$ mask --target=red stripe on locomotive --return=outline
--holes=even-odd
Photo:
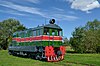
[[[36,37],[32,37],[22,38],[13,38],[13,40],[16,40],[18,42],[23,42],[27,41],[25,42],[29,41],[33,41],[44,40],[58,40],[58,41],[62,40],[62,37],[56,36],[49,36],[51,37],[47,36],[34,36]]]

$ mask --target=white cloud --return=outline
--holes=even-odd
[[[33,15],[36,14],[36,15],[39,15],[45,18],[49,18],[50,20],[51,18],[56,18],[57,20],[68,20],[68,21],[72,21],[78,19],[78,17],[72,15],[68,15],[63,12],[64,10],[63,9],[55,8],[56,9],[56,12],[51,9],[51,10],[46,10],[46,11],[44,9],[41,10],[41,9],[38,8],[30,7],[29,6],[22,6],[22,5],[15,4],[16,3],[8,2],[8,1],[2,1],[0,2],[0,6],[6,7],[6,8],[13,9],[14,11],[18,11],[18,12],[12,12],[12,11],[9,11],[7,13],[9,12],[11,14],[21,15],[22,16],[26,14],[27,15],[26,13],[34,14]],[[22,13],[22,12],[24,12]],[[27,12],[25,13],[25,12]],[[6,11],[5,12],[6,12]]]
[[[72,2],[75,0],[66,0],[64,1]]]
[[[33,3],[37,3],[36,4],[40,2],[40,0],[23,0],[26,1]]]
[[[90,13],[89,10],[91,10],[95,8],[100,8],[100,3],[96,0],[65,0],[71,2],[72,4],[71,3],[71,8],[74,9],[84,11],[88,13]]]
[[[0,4],[2,6],[10,8],[18,11],[25,12],[33,14],[41,15],[41,16],[45,17],[45,16],[41,11],[40,13],[40,9],[31,7],[18,5],[11,2],[5,1],[1,1]]]
[[[61,21],[62,20],[73,21],[77,19],[78,19],[78,17],[70,15],[61,14],[57,13],[57,14],[50,15],[50,18],[54,18]]]
[[[62,11],[60,12],[65,11],[63,9],[55,7],[52,8],[57,11]]]
[[[16,15],[23,16],[28,16],[25,14],[21,13],[11,10],[6,11],[0,10],[0,12],[5,13]]]
[[[73,21],[77,19],[79,19],[79,17],[72,15],[67,15],[69,14],[74,14],[74,12],[72,13],[72,11],[70,11],[71,13],[68,12],[68,14],[63,10],[65,9],[55,7],[51,7],[54,9],[48,13],[50,14],[47,14],[47,18],[50,18],[48,19],[53,18],[54,18],[60,21],[62,20]]]
[[[69,14],[77,14],[73,11],[68,11]]]

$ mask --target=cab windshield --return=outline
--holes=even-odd
[[[63,36],[62,30],[54,29],[49,29],[45,28],[44,31],[44,35],[55,36]]]

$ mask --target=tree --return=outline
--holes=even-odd
[[[85,33],[87,37],[85,37],[86,41],[85,41],[87,45],[87,50],[90,52],[96,52],[98,45],[100,45],[100,35],[99,37],[100,33],[99,31],[100,29],[100,21],[99,21],[95,19],[93,22],[89,22],[85,25],[86,33]]]
[[[72,33],[73,37],[70,38],[70,43],[73,48],[76,52],[80,52],[81,53],[85,52],[85,48],[84,50],[85,47],[83,46],[84,38],[85,34],[83,33],[85,32],[84,27],[79,27],[74,29],[76,30]]]
[[[99,52],[98,47],[100,48],[100,21],[96,20],[92,21],[94,22],[89,22],[91,21],[87,22],[87,24],[85,26],[81,27],[75,28],[75,30],[72,34],[73,37],[70,38],[70,42],[72,47],[73,47],[75,51],[82,53],[87,52],[97,52],[97,49]]]
[[[0,23],[0,47],[3,49],[7,49],[9,42],[12,42],[10,40],[12,36],[12,35],[15,31],[27,29],[21,24],[19,24],[21,23],[17,20],[11,18],[6,20],[5,20],[1,22]]]
[[[70,46],[69,41],[66,37],[62,40],[64,41],[64,45],[69,46]]]

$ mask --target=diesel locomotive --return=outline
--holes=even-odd
[[[62,40],[63,32],[61,27],[56,24],[55,23],[55,19],[51,19],[49,23],[51,24],[41,25],[43,26],[38,26],[34,28],[27,29],[22,31],[18,31],[14,33],[13,34],[12,42],[11,43],[8,48],[8,51],[10,55],[21,55],[26,56],[37,59],[42,60],[40,59],[45,59],[49,62],[59,61],[64,59],[65,51],[65,47],[63,45]]]

